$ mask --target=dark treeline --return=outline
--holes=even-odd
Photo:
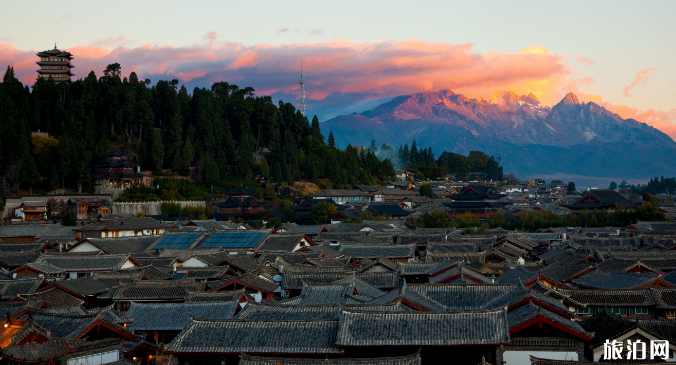
[[[458,228],[468,228],[475,227],[481,229],[481,233],[488,228],[503,228],[509,230],[517,230],[529,232],[554,227],[624,227],[639,221],[663,221],[667,218],[655,205],[646,202],[631,209],[627,209],[622,206],[616,206],[612,212],[602,211],[583,211],[577,214],[567,214],[560,216],[551,210],[539,210],[519,213],[513,216],[507,216],[502,212],[493,213],[483,222],[470,214],[466,214],[452,220],[446,219],[446,212],[440,211],[426,212],[418,217],[411,218],[406,222],[412,227],[437,228],[453,227]]]
[[[410,147],[406,144],[395,149],[385,144],[378,150],[374,139],[368,149],[382,158],[387,157],[394,161],[400,167],[417,171],[416,177],[422,179],[439,179],[448,174],[454,175],[457,180],[474,180],[480,178],[498,181],[503,180],[503,168],[500,164],[500,158],[495,158],[480,151],[472,151],[466,156],[445,151],[436,159],[431,147],[418,147],[417,142],[413,140]]]
[[[16,194],[21,189],[37,188],[46,191],[57,188],[78,188],[81,192],[93,190],[87,164],[97,161],[102,153],[113,148],[129,152],[129,159],[158,174],[191,175],[193,179],[207,186],[230,188],[234,182],[249,180],[256,171],[281,184],[303,179],[334,187],[385,182],[395,174],[390,160],[380,160],[370,151],[349,147],[344,150],[336,149],[332,134],[325,143],[316,115],[311,123],[290,103],[273,103],[271,96],[255,96],[253,87],[242,88],[225,82],[215,82],[210,89],[196,87],[191,93],[176,80],[161,80],[151,87],[150,80],[142,80],[133,72],[122,79],[120,64],[110,64],[98,78],[93,70],[83,79],[68,83],[58,83],[40,78],[30,87],[17,80],[11,67],[7,68],[0,87],[0,168],[4,179],[5,193]],[[31,137],[31,131],[49,132],[49,138]]]

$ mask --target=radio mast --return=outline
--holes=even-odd
[[[304,82],[302,76],[302,61],[301,64],[301,77],[299,82],[300,86],[300,95],[301,99],[300,104],[300,108],[299,108],[302,115],[305,116],[305,95]]]

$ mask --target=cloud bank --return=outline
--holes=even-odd
[[[473,51],[471,44],[457,44],[415,40],[393,41],[353,42],[343,39],[331,41],[249,46],[224,40],[214,32],[209,32],[199,42],[189,46],[179,47],[148,44],[136,47],[126,46],[127,40],[121,37],[111,37],[88,45],[65,48],[75,56],[74,62],[76,78],[84,78],[92,69],[99,77],[107,64],[119,62],[125,76],[134,71],[140,77],[156,81],[160,79],[180,79],[187,87],[209,87],[213,82],[224,81],[241,86],[253,86],[259,95],[266,94],[287,101],[298,102],[300,67],[302,61],[308,99],[308,112],[319,116],[323,120],[341,113],[368,110],[384,100],[398,95],[447,89],[472,97],[489,99],[496,90],[510,90],[520,94],[534,93],[544,105],[554,105],[573,86],[582,85],[592,79],[570,80],[570,70],[566,65],[566,56],[552,53],[545,48],[532,45],[517,52],[493,52],[482,54]],[[0,42],[0,67],[12,65],[21,81],[31,85],[36,79],[36,50],[22,50]],[[635,111],[633,115],[648,119],[637,119],[655,125],[675,116],[673,112]],[[647,80],[647,71],[629,86],[629,91]],[[577,61],[589,64],[594,62],[576,54]],[[281,29],[280,33],[297,29]]]
[[[635,80],[628,86],[624,88],[624,95],[627,97],[631,96],[631,91],[638,86],[646,83],[650,80],[648,74],[656,69],[652,68],[648,68],[637,73]]]

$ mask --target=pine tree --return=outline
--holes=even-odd
[[[176,149],[174,155],[173,161],[172,168],[173,171],[178,174],[182,174],[184,171],[183,159],[181,155],[181,151],[180,149]]]
[[[195,151],[189,139],[187,139],[182,152],[182,166],[183,170],[181,174],[184,175],[189,175],[193,159],[194,159]]]
[[[164,146],[162,142],[162,138],[159,131],[153,130],[153,137],[151,143],[150,155],[150,159],[151,167],[153,171],[158,172],[162,170],[164,159]]]
[[[205,156],[204,166],[203,171],[203,177],[204,183],[208,186],[212,186],[218,182],[220,174],[218,167],[216,163],[209,153],[207,152]]]
[[[335,148],[335,140],[332,131],[331,131],[328,138],[328,143],[329,147],[334,148]]]
[[[324,137],[321,133],[320,127],[319,125],[319,121],[316,115],[315,115],[312,120],[311,129],[311,134],[313,138],[313,140],[320,142],[322,143],[320,144],[324,144]]]

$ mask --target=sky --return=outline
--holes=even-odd
[[[57,47],[73,53],[76,78],[84,78],[92,69],[99,77],[107,64],[119,62],[125,75],[133,71],[154,83],[160,79],[179,79],[190,91],[195,87],[208,87],[217,80],[255,88],[257,95],[266,95],[298,105],[301,61],[306,85],[307,115],[317,115],[322,122],[338,115],[366,111],[398,95],[449,89],[470,97],[490,99],[495,92],[513,91],[519,94],[534,93],[544,105],[555,105],[567,92],[574,92],[581,101],[595,102],[626,118],[632,118],[650,124],[676,139],[676,28],[673,24],[676,1],[572,1],[560,2],[538,1],[306,1],[120,1],[112,2],[63,0],[57,8],[52,1],[33,0],[4,3],[0,26],[0,68],[12,65],[21,81],[31,85],[36,78],[35,52]]]

